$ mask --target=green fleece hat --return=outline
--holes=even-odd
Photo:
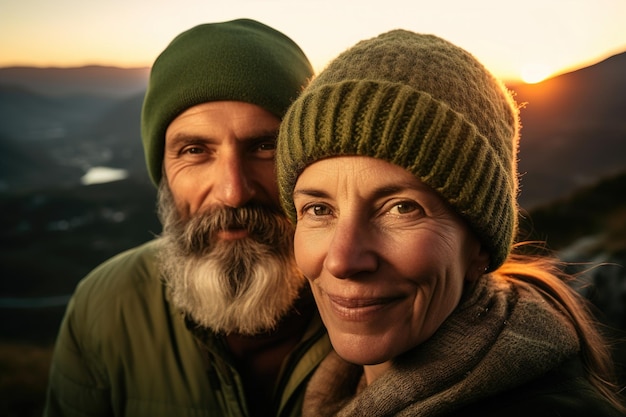
[[[489,251],[491,258],[489,270],[494,270],[504,262],[511,248],[517,228],[517,172],[516,163],[519,129],[517,106],[506,89],[471,55],[462,49],[436,36],[418,34],[402,30],[394,30],[374,38],[360,42],[337,57],[307,88],[291,107],[283,119],[277,146],[277,172],[282,205],[293,222],[296,218],[292,197],[297,178],[307,166],[322,158],[346,155],[359,155],[376,157],[405,168],[435,190],[466,220]]]
[[[284,34],[259,22],[246,19],[199,25],[188,30],[177,36],[157,58],[151,70],[149,84],[144,100],[141,118],[141,131],[147,167],[152,180],[157,186],[161,178],[166,128],[174,119],[188,108],[205,102],[225,100],[243,101],[257,105],[282,118],[289,105],[301,92],[303,87],[313,75],[313,70],[306,56],[297,44]]]

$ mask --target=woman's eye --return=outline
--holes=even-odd
[[[396,204],[391,208],[390,213],[399,215],[404,214],[412,213],[416,211],[421,210],[421,206],[414,202],[409,201],[405,201]]]
[[[313,216],[325,216],[331,214],[330,208],[324,205],[315,204],[317,205],[312,205],[308,207],[305,209],[305,213],[309,214]]]

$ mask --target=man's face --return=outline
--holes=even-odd
[[[234,101],[217,101],[200,104],[188,109],[177,117],[168,127],[165,140],[164,165],[165,174],[176,204],[183,218],[213,207],[242,207],[252,202],[279,207],[278,193],[274,171],[275,142],[280,122],[278,118],[263,108],[252,104]],[[237,238],[238,233],[224,233],[223,239]]]
[[[175,305],[197,324],[224,333],[255,334],[273,328],[292,306],[305,282],[295,265],[292,254],[293,228],[279,209],[278,194],[274,173],[274,147],[279,119],[258,106],[239,102],[211,102],[192,107],[175,119],[167,130],[164,161],[165,174],[159,189],[159,212],[163,225],[161,264]]]

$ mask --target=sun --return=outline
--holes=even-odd
[[[532,64],[527,64],[522,67],[520,73],[521,78],[525,83],[529,84],[533,84],[538,83],[546,79],[550,75],[551,71],[548,66],[542,64],[534,63],[530,63]]]

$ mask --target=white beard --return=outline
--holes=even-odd
[[[197,325],[225,334],[253,335],[273,329],[292,307],[306,281],[295,265],[292,254],[293,242],[293,228],[285,217],[276,213],[241,215],[238,221],[254,229],[254,224],[262,222],[255,232],[251,231],[249,237],[232,241],[217,241],[211,235],[223,220],[204,220],[214,215],[214,211],[201,214],[183,222],[178,215],[169,190],[162,186],[159,190],[159,207],[164,229],[161,239],[160,261],[164,277],[169,289],[173,304]]]

